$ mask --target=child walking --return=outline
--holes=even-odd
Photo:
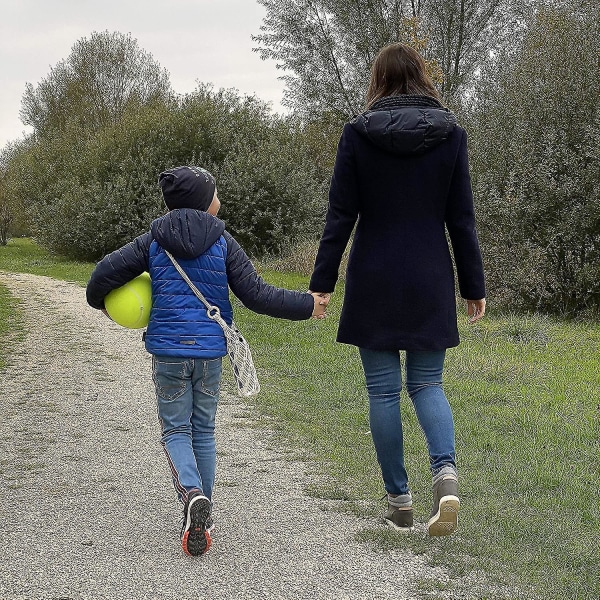
[[[87,301],[94,308],[105,311],[104,298],[111,291],[146,271],[150,273],[152,284],[152,306],[149,325],[144,335],[146,350],[152,354],[152,367],[162,436],[161,440],[172,475],[173,484],[184,513],[181,541],[184,552],[192,557],[204,554],[210,547],[214,524],[211,514],[216,461],[214,428],[221,380],[222,357],[226,355],[226,341],[221,327],[208,317],[206,309],[177,271],[164,251],[169,251],[209,302],[218,307],[225,321],[230,325],[234,314],[229,299],[229,289],[248,308],[258,313],[293,320],[324,317],[328,299],[317,294],[292,291],[268,285],[258,274],[244,251],[216,216],[220,206],[214,177],[207,170],[194,166],[180,166],[160,173],[159,182],[168,213],[152,222],[150,230],[102,259],[95,267],[86,290]]]

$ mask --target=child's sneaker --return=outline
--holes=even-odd
[[[387,509],[384,513],[383,517],[385,522],[397,531],[406,532],[411,532],[414,528],[412,502],[412,498],[410,493],[401,495],[393,497],[387,496],[388,504]]]
[[[209,550],[211,543],[211,537],[210,532],[214,527],[214,523],[209,527],[211,519],[211,501],[197,490],[189,494],[187,502],[184,508],[184,520],[181,537],[183,551],[190,556],[198,556],[204,554]]]
[[[458,486],[457,477],[453,474],[448,473],[439,478],[433,485],[433,505],[431,515],[427,525],[429,536],[446,536],[451,534],[456,530],[458,522],[458,513],[460,505],[460,501],[458,497]]]
[[[206,523],[205,528],[207,533],[210,534],[210,535],[212,539],[212,535],[215,528],[215,524],[212,515],[210,515],[206,521]]]

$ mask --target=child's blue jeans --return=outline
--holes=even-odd
[[[409,493],[408,478],[404,463],[403,436],[399,399],[402,383],[400,356],[398,351],[376,351],[359,348],[365,375],[370,404],[369,416],[371,432],[386,491],[392,494],[405,494]],[[433,476],[444,467],[456,468],[453,414],[442,388],[442,373],[446,351],[432,352],[420,352],[406,351],[406,388],[414,406],[418,420],[427,440],[431,469]]]
[[[180,500],[185,503],[189,491],[193,489],[201,490],[204,495],[211,499],[214,485],[216,461],[215,437],[214,432],[222,369],[221,358],[208,360],[162,356],[153,356],[153,380],[156,388],[158,411],[162,432],[161,442],[165,451],[172,476],[174,486]]]

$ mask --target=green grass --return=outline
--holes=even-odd
[[[429,538],[422,533],[411,536],[383,535],[377,528],[366,526],[359,538],[385,547],[406,548],[427,555],[432,564],[446,565],[458,576],[477,570],[483,571],[507,593],[490,597],[556,598],[597,599],[600,595],[600,510],[598,493],[600,442],[600,327],[596,324],[568,323],[541,317],[501,316],[492,314],[477,326],[461,325],[462,346],[448,351],[445,373],[445,388],[455,414],[462,508],[459,532],[450,538]],[[329,320],[294,323],[273,320],[236,308],[236,321],[251,343],[263,390],[255,401],[261,410],[277,418],[285,435],[320,462],[322,468],[308,492],[327,499],[338,499],[340,508],[376,518],[383,508],[383,488],[369,433],[367,399],[357,349],[334,343],[342,292],[341,288],[333,297]],[[430,508],[430,482],[426,446],[409,399],[403,391],[402,409],[406,443],[406,459],[418,519],[427,520]],[[269,282],[294,289],[307,289],[306,278],[270,272],[264,275]]]
[[[449,538],[430,538],[422,533],[404,536],[372,526],[383,508],[383,488],[369,433],[367,399],[357,349],[334,342],[342,295],[341,287],[333,297],[328,320],[291,323],[253,314],[234,301],[236,321],[251,344],[263,391],[253,401],[286,442],[317,463],[307,492],[330,501],[340,509],[368,517],[358,539],[381,548],[407,549],[426,556],[432,564],[445,565],[456,576],[481,571],[492,585],[482,591],[469,590],[476,598],[530,598],[591,600],[600,597],[600,510],[598,493],[600,442],[600,327],[593,323],[574,323],[544,318],[490,314],[477,326],[461,325],[462,345],[448,351],[445,375],[445,388],[455,415],[462,506],[459,531]],[[0,269],[38,273],[85,283],[93,265],[71,263],[48,255],[28,240],[18,240],[0,251]],[[426,446],[408,398],[403,392],[402,402],[407,462],[418,520],[426,520],[430,507],[430,482]],[[265,271],[265,280],[280,286],[305,290],[308,283],[306,277]],[[447,583],[424,580],[421,585],[422,597],[448,597],[456,584],[456,577]],[[0,328],[17,308],[5,290],[0,290]],[[11,350],[11,343],[0,345],[0,356]],[[225,367],[225,384],[231,386],[230,368]]]
[[[77,262],[49,252],[42,248],[29,238],[11,238],[6,246],[0,246],[0,270],[33,274],[38,275],[43,275],[54,278],[84,284],[88,281],[90,274],[94,267],[94,263]]]

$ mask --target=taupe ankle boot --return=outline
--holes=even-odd
[[[409,491],[407,494],[396,496],[392,498],[388,496],[388,507],[384,514],[384,518],[385,522],[397,531],[406,532],[411,532],[414,528],[413,518],[412,497]]]
[[[457,528],[460,503],[458,496],[458,486],[457,477],[453,474],[445,474],[433,484],[433,505],[431,515],[427,525],[429,536],[444,536],[452,534]]]

